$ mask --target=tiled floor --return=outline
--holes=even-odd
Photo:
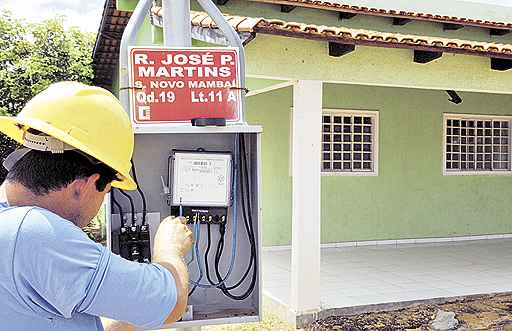
[[[502,239],[429,244],[385,245],[322,249],[321,274],[321,300],[323,309],[347,307],[381,303],[396,302],[479,294],[512,291],[512,239]],[[290,250],[283,251],[267,251],[263,253],[263,261],[264,293],[271,296],[284,304],[288,304],[290,295],[289,279],[290,275]]]

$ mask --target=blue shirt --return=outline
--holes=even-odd
[[[125,260],[111,252],[106,248],[90,240],[85,233],[72,223],[47,210],[36,207],[9,207],[5,204],[0,204],[0,330],[18,331],[25,330],[60,330],[86,331],[104,330],[98,315],[126,322],[145,328],[159,328],[176,305],[177,297],[176,285],[171,273],[157,264],[141,264]]]

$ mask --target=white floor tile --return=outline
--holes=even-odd
[[[346,307],[388,302],[406,301],[455,296],[512,291],[512,264],[507,262],[512,259],[512,239],[507,239],[413,244],[409,241],[404,241],[408,244],[347,247],[322,249],[321,274],[321,301],[324,308]],[[282,251],[267,251],[263,253],[263,272],[264,290],[284,303],[289,302],[290,292],[289,282],[290,278],[290,250]]]

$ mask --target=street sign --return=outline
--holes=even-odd
[[[230,122],[236,122],[240,119],[241,105],[240,74],[237,48],[178,48],[156,47],[135,47],[130,49],[130,95],[131,105],[130,110],[132,121],[136,124],[151,124],[190,123],[191,119],[204,118],[223,118]]]

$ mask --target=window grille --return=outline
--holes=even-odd
[[[358,112],[339,110],[324,111],[323,116],[322,131],[322,171],[325,173],[376,173],[376,141],[377,112]]]
[[[510,131],[511,119],[502,117],[473,117],[469,115],[463,117],[457,116],[445,116],[445,161],[444,168],[446,173],[469,173],[473,172],[477,173],[488,172],[506,172],[511,170],[510,155]]]

